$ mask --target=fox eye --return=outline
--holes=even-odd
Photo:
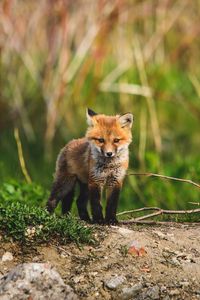
[[[115,138],[114,141],[114,143],[118,143],[120,140],[121,139]]]
[[[100,143],[104,143],[105,140],[103,138],[99,138],[98,140]]]

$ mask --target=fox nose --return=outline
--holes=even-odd
[[[112,154],[114,153],[110,152],[106,152],[106,156],[108,157],[112,157]]]

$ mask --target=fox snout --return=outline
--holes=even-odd
[[[103,151],[102,149],[102,153],[103,153],[105,157],[110,157],[110,158],[115,156],[115,152],[110,150],[106,151]]]
[[[112,152],[106,152],[105,156],[106,154],[106,157],[110,157],[114,156],[114,153]]]
[[[114,147],[111,143],[107,143],[105,142],[101,147],[100,145],[101,153],[102,155],[108,158],[110,158],[114,157],[117,151],[117,149],[116,149],[117,147]]]

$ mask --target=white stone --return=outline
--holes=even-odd
[[[10,261],[14,260],[12,259],[14,258],[12,253],[10,252],[5,252],[2,257],[2,262]]]

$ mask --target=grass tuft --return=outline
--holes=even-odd
[[[0,230],[5,238],[11,238],[16,241],[19,241],[26,244],[31,243],[38,243],[49,242],[55,239],[64,244],[70,241],[73,241],[77,243],[87,243],[92,242],[92,234],[93,228],[86,225],[78,219],[71,215],[65,216],[58,216],[55,214],[51,215],[43,208],[38,205],[40,202],[40,206],[45,199],[46,193],[43,188],[35,184],[10,182],[8,183],[4,183],[0,189]]]
[[[60,241],[58,242],[64,244],[70,241],[73,241],[77,243],[88,243],[92,241],[92,227],[89,227],[79,220],[71,215],[65,217],[61,217],[54,215],[56,214],[51,215],[44,209],[39,207],[35,207],[29,206],[25,204],[19,203],[10,203],[7,205],[0,204],[0,230],[4,235],[4,237],[11,237],[13,240],[20,241],[23,243],[31,243],[33,242],[38,243],[49,242],[55,239]]]

